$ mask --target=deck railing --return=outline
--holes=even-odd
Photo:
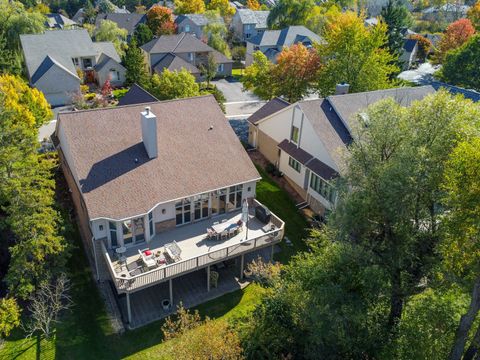
[[[214,263],[225,260],[250,252],[255,249],[261,248],[281,241],[284,235],[284,222],[272,213],[271,216],[271,222],[276,228],[254,238],[242,241],[238,243],[220,248],[208,253],[186,259],[133,276],[127,277],[120,277],[114,270],[109,254],[103,241],[101,243],[102,249],[110,274],[118,292],[120,293],[133,292],[152,285],[202,268]],[[261,205],[258,201],[254,200],[255,205]]]

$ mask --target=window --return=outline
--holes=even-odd
[[[75,67],[79,67],[79,59],[77,58],[72,58],[73,63]]]
[[[188,57],[189,61],[193,61],[194,59],[194,53],[188,53]]]
[[[191,221],[191,204],[190,199],[184,199],[181,201],[176,203],[176,225],[180,225],[188,223]]]
[[[217,72],[223,72],[224,70],[224,64],[219,64],[217,67]]]
[[[296,160],[291,157],[289,157],[289,162],[288,162],[290,167],[291,167],[298,172],[302,171],[301,170],[301,164]]]
[[[335,192],[330,184],[325,181],[325,180],[313,173],[311,173],[310,182],[310,188],[311,188],[324,198],[328,200],[329,202],[333,203],[335,200],[336,195]]]
[[[188,32],[186,33],[190,32],[190,25],[185,25],[185,29],[184,27],[185,31],[186,32]]]
[[[209,213],[208,214],[209,205],[208,207],[209,199],[209,195],[208,193],[200,195],[194,197],[194,219],[197,220],[208,217]]]
[[[111,81],[120,81],[120,75],[118,71],[114,69],[110,69],[109,72],[109,77]]]
[[[247,39],[251,37],[251,34],[250,33],[246,33],[245,35],[245,39],[246,37]]]
[[[132,223],[132,221],[131,220],[127,220],[122,222],[122,231],[124,243],[125,245],[133,243]]]
[[[229,188],[229,193],[227,207],[228,211],[231,211],[242,207],[242,195],[243,185],[236,185],[238,186],[233,186]]]
[[[151,211],[150,213],[148,213],[149,230],[149,234],[151,238],[154,234],[154,230],[153,215]]]
[[[112,247],[116,247],[118,246],[117,235],[117,227],[115,222],[109,221],[109,226],[111,245]]]
[[[93,67],[92,66],[92,60],[89,58],[84,58],[83,60],[82,58],[83,67],[84,69],[89,68]]]
[[[291,136],[290,140],[297,144],[298,144],[299,136],[299,128],[294,126],[292,126],[291,132]]]

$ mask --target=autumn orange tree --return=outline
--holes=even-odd
[[[250,9],[255,11],[260,9],[260,5],[258,1],[259,0],[247,0],[246,6]]]
[[[272,75],[277,89],[278,95],[283,95],[288,101],[292,103],[302,99],[308,93],[320,67],[320,58],[314,49],[310,49],[301,44],[297,44],[288,48],[284,48],[277,58],[277,64],[273,69]]]
[[[175,32],[175,25],[173,17],[172,10],[166,7],[157,5],[152,7],[147,13],[147,24],[151,30],[155,35],[174,34]]]
[[[432,48],[432,43],[430,40],[423,36],[419,34],[412,34],[414,35],[410,35],[410,39],[415,39],[418,43],[418,56],[421,61],[425,61],[426,58],[430,52]]]
[[[441,63],[444,61],[446,54],[450,51],[458,48],[462,45],[475,33],[475,29],[469,19],[459,19],[448,26],[444,34],[441,39],[438,47],[438,51],[434,59],[435,63]]]

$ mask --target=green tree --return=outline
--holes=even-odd
[[[381,16],[387,27],[387,34],[388,40],[387,45],[392,55],[397,59],[402,54],[404,42],[404,37],[402,33],[402,30],[412,25],[413,21],[411,14],[405,5],[399,0],[389,0],[387,4],[381,9]]]
[[[444,81],[449,83],[467,88],[471,88],[480,91],[480,34],[472,37],[461,47],[448,53],[447,54],[442,67],[437,76]]]
[[[218,11],[221,16],[227,18],[231,18],[235,13],[236,9],[232,6],[228,0],[210,0],[207,7],[208,10]]]
[[[183,14],[200,13],[204,13],[205,11],[205,2],[202,0],[174,0],[175,8],[175,14],[179,15]]]
[[[318,90],[323,97],[334,93],[336,84],[344,82],[349,83],[351,92],[357,92],[388,88],[395,84],[389,79],[399,69],[393,63],[394,57],[383,47],[387,39],[386,30],[386,25],[382,23],[376,26],[368,28],[364,26],[364,15],[358,16],[355,12],[348,11],[337,16],[327,26],[324,36],[325,42],[318,45],[318,51],[322,64],[318,78]]]
[[[149,91],[156,97],[161,100],[175,99],[180,98],[192,97],[200,95],[199,89],[199,85],[197,84],[193,75],[185,69],[171,72],[166,68],[160,75],[156,74],[152,75]]]
[[[126,69],[126,74],[125,85],[132,85],[136,83],[142,86],[146,86],[148,84],[148,80],[149,76],[146,67],[145,60],[143,54],[141,50],[137,45],[135,36],[131,42],[127,50],[123,59],[123,63]]]
[[[441,247],[441,252],[447,274],[471,292],[470,303],[466,311],[462,316],[458,325],[449,358],[450,360],[473,359],[480,346],[480,327],[474,329],[476,319],[480,310],[480,179],[478,175],[480,170],[480,123],[478,116],[478,105],[473,110],[477,115],[476,121],[471,121],[469,125],[475,124],[476,136],[459,143],[451,155],[446,168],[444,185],[445,195],[445,204],[448,210],[444,228],[446,235]],[[467,342],[471,342],[468,350],[465,349]],[[474,333],[473,339],[469,336]]]
[[[392,99],[381,101],[371,106],[358,118],[359,124],[354,132],[355,142],[349,147],[350,153],[342,181],[345,185],[340,187],[337,208],[328,221],[344,241],[353,242],[373,252],[377,257],[373,260],[389,274],[389,329],[394,333],[402,316],[406,299],[416,293],[421,279],[428,279],[434,266],[439,262],[436,251],[441,237],[438,225],[443,217],[442,211],[438,207],[442,200],[441,190],[446,163],[456,143],[466,136],[466,124],[475,123],[480,115],[480,108],[472,106],[471,102],[450,95],[445,91],[440,91],[412,104],[409,108],[403,108]]]
[[[4,73],[8,73],[16,75],[20,75],[22,71],[22,63],[20,55],[16,52],[10,49],[8,49],[6,40],[4,36],[0,35],[0,74]]]
[[[210,81],[214,79],[217,73],[218,64],[217,63],[213,54],[209,54],[207,59],[207,63],[205,65],[201,64],[201,71],[207,82],[207,88],[210,87]]]
[[[97,2],[97,6],[100,13],[113,13],[115,10],[115,6],[111,1],[107,0],[100,0]]]
[[[150,41],[153,39],[153,33],[149,27],[145,24],[139,24],[136,29],[134,33],[134,37],[138,46],[141,46]]]
[[[231,54],[230,49],[226,40],[225,39],[228,33],[226,26],[221,22],[214,20],[218,19],[218,15],[214,16],[210,16],[210,22],[204,28],[204,32],[208,37],[208,45],[225,55],[225,56],[230,58]]]
[[[93,24],[95,23],[95,19],[97,14],[97,12],[92,3],[90,0],[87,0],[85,3],[83,10],[84,12],[84,23]]]
[[[276,91],[272,79],[271,72],[273,68],[273,64],[268,59],[261,51],[256,51],[253,55],[253,63],[245,69],[244,74],[241,80],[243,89],[251,91],[261,99],[268,100],[275,96]]]
[[[387,279],[383,270],[371,261],[373,254],[355,245],[331,241],[332,234],[315,231],[310,234],[309,244],[313,244],[311,251],[297,255],[288,265],[284,266],[281,278],[276,280],[251,317],[244,339],[244,349],[248,358],[257,359],[261,358],[336,359],[350,359],[373,358],[378,354],[384,341],[382,336],[386,317],[381,310],[389,304],[383,294]]]
[[[267,21],[269,29],[280,29],[292,25],[302,25],[306,23],[306,21],[314,7],[316,3],[312,0],[278,0],[270,11]]]
[[[0,338],[8,337],[12,330],[20,325],[20,319],[21,311],[15,299],[6,297],[0,299]]]
[[[102,20],[98,28],[95,33],[95,37],[96,41],[106,41],[114,43],[115,48],[119,54],[124,54],[124,46],[128,33],[126,29],[119,28],[116,22],[108,20]]]

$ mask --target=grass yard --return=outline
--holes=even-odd
[[[22,332],[18,330],[8,338],[0,352],[0,359],[123,359],[144,359],[161,358],[162,346],[161,321],[156,322],[119,336],[112,333],[101,297],[92,278],[83,250],[79,235],[76,231],[72,236],[75,247],[69,266],[72,285],[72,295],[75,305],[64,317],[58,327],[54,338],[48,341],[44,340],[40,343],[35,339],[22,339]],[[287,262],[296,252],[307,249],[301,240],[307,223],[287,194],[275,184],[263,170],[258,168],[263,178],[257,187],[257,199],[286,222],[286,235],[293,242],[291,247],[282,242],[282,252],[276,255],[278,261]],[[243,319],[247,319],[260,300],[264,289],[253,283],[242,290],[227,294],[197,307],[201,315],[213,318],[219,318],[241,324]]]
[[[243,73],[244,69],[240,68],[236,68],[238,69],[232,69],[232,77],[236,78],[235,79],[240,81],[243,76]]]

